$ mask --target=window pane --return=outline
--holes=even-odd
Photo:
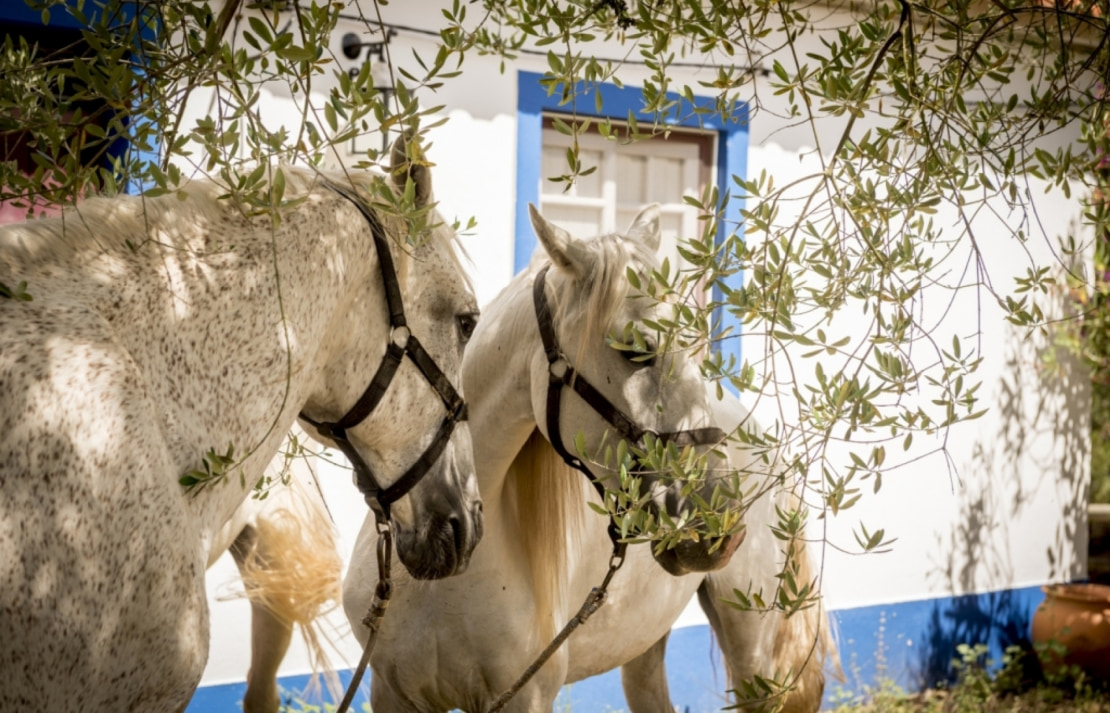
[[[626,231],[632,221],[643,207],[641,204],[634,207],[631,206],[619,208],[616,213],[616,223],[615,230],[622,233]]]
[[[550,178],[570,174],[570,168],[567,161],[565,148],[548,146],[543,148],[541,166],[541,193],[562,193],[567,184],[563,182],[551,182]],[[601,198],[601,168],[602,154],[598,151],[579,150],[579,159],[583,171],[596,166],[595,172],[585,176],[579,176],[571,190],[563,195],[593,198]]]
[[[596,169],[591,174],[578,177],[574,190],[574,194],[581,197],[600,198],[602,194],[603,171],[602,161],[603,157],[601,151],[589,151],[579,149],[579,160],[583,171],[592,168]]]
[[[682,230],[682,214],[664,213],[661,217],[660,221],[661,225],[662,243],[665,246],[676,246],[679,239],[688,239],[693,236],[683,235]],[[677,256],[677,249],[675,253]]]
[[[593,238],[602,232],[600,226],[602,215],[601,208],[585,206],[545,205],[540,209],[545,218],[579,238]]]
[[[562,175],[568,172],[565,156],[565,150],[559,147],[544,146],[542,153],[541,172],[542,192],[553,192],[552,187],[559,184],[554,184],[549,181],[549,177]]]
[[[682,159],[655,157],[651,163],[652,181],[650,182],[651,190],[646,202],[675,203],[680,202],[685,190],[690,187],[683,185],[683,163]]]
[[[616,194],[618,203],[630,203],[639,205],[646,202],[647,160],[645,156],[636,156],[622,155],[618,153],[617,158]],[[618,219],[618,226],[627,224]]]

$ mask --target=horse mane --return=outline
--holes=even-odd
[[[585,266],[585,274],[575,279],[565,279],[566,272],[555,266],[552,272],[565,278],[551,280],[553,297],[553,315],[556,325],[578,325],[582,336],[579,351],[573,358],[579,362],[589,349],[602,348],[611,323],[624,300],[628,298],[632,290],[627,275],[627,269],[631,267],[645,283],[651,271],[657,269],[659,265],[655,250],[636,240],[631,240],[618,233],[608,233],[583,241],[589,247],[593,257]],[[543,262],[534,259],[529,274],[534,273]],[[547,255],[540,246],[536,257]]]
[[[567,465],[537,429],[532,432],[508,469],[505,484],[510,500],[516,507],[522,547],[529,564],[536,614],[533,636],[540,642],[547,643],[569,615],[567,571],[569,552],[577,550],[583,538],[588,494],[583,476]],[[556,325],[573,325],[582,336],[575,361],[580,363],[590,350],[602,349],[609,327],[630,289],[626,271],[630,266],[643,276],[658,265],[654,250],[640,242],[610,232],[585,241],[592,254],[586,265],[584,274],[571,277],[566,270],[553,266],[550,276],[552,311]],[[538,247],[528,269],[517,276],[516,280],[531,282],[537,272],[551,262],[543,248]]]
[[[516,506],[522,547],[529,564],[536,614],[533,635],[541,645],[551,640],[568,617],[568,552],[577,550],[584,538],[587,494],[583,476],[567,465],[537,429],[533,431],[510,466],[506,475],[506,489]]]

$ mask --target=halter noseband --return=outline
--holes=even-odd
[[[545,279],[550,265],[546,265],[537,275],[533,285],[533,301],[541,339],[549,367],[549,384],[546,402],[547,439],[567,464],[585,474],[604,501],[605,489],[580,458],[572,455],[564,446],[560,430],[560,406],[563,386],[570,386],[597,414],[613,427],[622,438],[631,444],[640,445],[645,435],[652,434],[656,439],[679,446],[706,445],[723,441],[726,436],[724,431],[714,426],[667,433],[657,433],[639,426],[576,371],[560,348],[555,332],[553,318],[546,298]],[[620,535],[611,519],[609,529],[611,538]]]
[[[353,465],[357,486],[380,523],[388,521],[391,505],[410,491],[432,467],[443,452],[456,424],[467,419],[467,407],[462,398],[407,325],[400,288],[384,228],[375,214],[365,204],[343,187],[324,181],[327,187],[355,205],[369,223],[379,261],[389,314],[391,334],[387,350],[373,378],[360,398],[342,418],[334,422],[316,421],[301,411],[300,418],[315,428],[320,435],[333,441]],[[347,438],[346,432],[363,422],[380,403],[402,361],[406,357],[414,364],[442,400],[447,412],[433,441],[419,458],[397,481],[385,488],[381,488],[369,466]]]

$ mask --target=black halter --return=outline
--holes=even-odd
[[[400,288],[384,228],[374,212],[345,188],[325,181],[327,187],[353,203],[369,223],[378,255],[391,326],[390,343],[374,377],[360,398],[342,418],[334,422],[316,421],[302,412],[300,418],[315,428],[321,436],[333,441],[353,465],[357,486],[380,523],[388,521],[391,505],[410,491],[431,468],[443,452],[456,424],[467,419],[467,407],[462,398],[407,325]],[[401,362],[406,356],[416,366],[441,399],[447,411],[434,440],[420,457],[397,481],[385,488],[381,487],[367,464],[347,438],[346,432],[366,419],[382,400]]]
[[[550,264],[541,269],[535,279],[533,287],[533,301],[542,343],[549,365],[549,385],[546,402],[547,439],[567,464],[585,474],[604,501],[605,486],[592,474],[582,460],[568,451],[563,444],[559,422],[562,388],[567,385],[574,391],[626,441],[634,445],[642,445],[643,438],[650,433],[658,440],[679,446],[706,445],[723,441],[726,435],[722,429],[709,427],[666,433],[657,433],[639,426],[586,380],[578,374],[559,346],[550,309],[546,298],[545,280]],[[609,529],[611,537],[620,536],[612,520]]]

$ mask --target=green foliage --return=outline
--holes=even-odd
[[[1096,186],[1091,196],[1086,217],[1094,224],[1097,236],[1095,245],[1092,275],[1070,275],[1065,287],[1074,302],[1077,318],[1057,331],[1057,346],[1077,356],[1090,371],[1092,388],[1091,419],[1091,488],[1089,500],[1095,503],[1110,503],[1110,207],[1106,199],[1110,184],[1110,119],[1101,107],[1097,122],[1088,128],[1089,140],[1099,160],[1094,169]]]
[[[1049,672],[1040,664],[1059,647],[1052,644],[1032,650],[1017,646],[1008,646],[998,664],[988,658],[988,647],[982,644],[959,644],[952,665],[956,678],[952,685],[915,693],[907,692],[889,678],[881,678],[876,684],[864,687],[862,695],[838,694],[834,713],[1103,713],[1109,709],[1105,692],[1096,687],[1075,666]]]
[[[213,448],[208,450],[204,456],[200,467],[189,471],[179,478],[179,483],[186,491],[195,496],[203,490],[221,483],[226,483],[229,475],[237,463],[234,451],[234,445],[229,443],[226,453],[219,453]]]
[[[253,487],[252,497],[258,500],[266,500],[275,487],[289,486],[292,476],[292,468],[295,460],[309,458],[317,455],[308,449],[300,439],[296,432],[290,432],[282,446],[280,454],[282,458],[280,469],[275,475],[264,474]]]
[[[543,86],[572,114],[555,122],[556,130],[573,138],[565,171],[548,179],[569,185],[594,169],[579,157],[577,138],[593,127],[613,141],[632,141],[667,133],[667,120],[714,111],[727,121],[779,121],[808,129],[820,169],[786,183],[769,174],[734,176],[730,194],[711,188],[699,199],[687,199],[703,216],[702,233],[681,245],[688,268],[664,270],[636,288],[673,308],[671,317],[646,327],[656,331],[655,354],[694,349],[735,338],[712,319],[717,306],[738,319],[746,336],[764,338],[763,349],[739,364],[710,353],[704,365],[707,376],[760,399],[777,399],[781,418],[758,437],[744,428],[735,435],[802,482],[807,501],[819,517],[840,515],[882,488],[884,475],[912,461],[944,452],[947,431],[986,413],[979,396],[983,356],[975,335],[938,333],[924,307],[924,291],[977,291],[1019,329],[1046,330],[1051,317],[1043,305],[1054,298],[1060,265],[1029,264],[1008,288],[992,280],[975,219],[985,212],[1005,208],[1017,249],[1038,234],[1027,182],[1035,177],[1068,195],[1091,190],[1094,133],[1086,130],[1078,141],[1044,142],[1044,138],[1099,122],[1107,60],[1107,13],[1059,12],[1017,2],[973,3],[967,0],[882,3],[852,12],[855,23],[832,27],[806,5],[765,0],[709,10],[698,3],[639,3],[626,12],[606,3],[572,0],[560,3],[485,2],[489,18],[467,36],[480,51],[512,58],[532,43],[548,52]],[[655,122],[629,115],[625,126],[580,115],[602,111],[599,83],[620,81],[621,63],[600,58],[594,48],[602,38],[634,47],[651,76],[643,82],[643,103]],[[656,454],[631,452],[635,467],[620,466],[622,492],[609,509],[621,518],[622,529],[665,546],[688,535],[689,524],[708,522],[705,509],[677,522],[643,514],[639,480],[627,476],[644,468],[667,470]],[[845,549],[866,553],[890,546],[883,529],[861,523]],[[676,81],[672,66],[686,57],[714,67],[715,78],[689,86]],[[613,347],[646,354],[646,339],[614,334]],[[737,594],[740,606],[765,606],[780,599],[758,592]],[[690,297],[708,283],[721,297],[693,310]],[[699,467],[670,453],[678,477],[698,478]],[[714,110],[694,108],[676,98],[713,94]],[[971,278],[952,282],[940,277],[965,268],[952,264],[968,254]],[[760,66],[768,68],[773,102],[752,81]],[[817,36],[823,51],[807,53],[803,39]],[[824,126],[836,127],[833,144],[824,143]],[[729,207],[739,204],[741,222],[731,221]],[[847,327],[843,314],[865,318]],[[920,443],[941,444],[926,453]],[[593,457],[611,463],[612,452]],[[741,493],[740,475],[730,489]]]
[[[290,3],[284,11],[263,9],[239,0],[217,3],[170,0],[158,3],[86,2],[55,0],[26,0],[45,20],[67,13],[84,28],[79,43],[52,51],[11,34],[0,49],[0,136],[26,139],[34,163],[29,173],[14,161],[0,161],[0,200],[35,211],[45,204],[69,204],[90,193],[114,194],[129,185],[142,186],[147,196],[176,192],[186,176],[201,173],[224,183],[230,196],[249,206],[273,212],[292,206],[281,201],[280,171],[270,169],[280,162],[318,165],[338,162],[339,150],[357,136],[409,127],[416,136],[420,120],[442,107],[419,107],[414,91],[439,86],[446,54],[421,78],[407,74],[396,80],[388,104],[386,94],[371,88],[368,63],[354,77],[341,70],[327,47],[344,5],[337,3]],[[260,109],[263,87],[277,85],[290,95],[298,110],[292,117],[268,116]],[[368,149],[362,166],[376,165],[380,158],[378,150]],[[314,100],[313,93],[325,94],[323,103]],[[115,153],[122,140],[128,150]]]
[[[702,232],[681,246],[687,267],[668,266],[641,286],[646,295],[672,305],[672,315],[652,325],[656,353],[693,349],[736,338],[712,318],[718,306],[739,320],[746,335],[765,338],[764,351],[736,364],[706,350],[705,373],[720,384],[781,401],[781,419],[759,435],[735,434],[763,455],[779,451],[819,516],[837,516],[882,487],[884,473],[927,454],[913,448],[916,436],[936,436],[985,412],[978,398],[980,355],[967,335],[937,334],[921,309],[923,289],[934,289],[962,245],[980,260],[974,218],[989,205],[1009,205],[1018,244],[1032,236],[1025,179],[1037,176],[1067,192],[1090,184],[1091,150],[1100,133],[1088,131],[1078,144],[1045,145],[1038,140],[1075,124],[1099,125],[1107,53],[1091,39],[1106,36],[1106,13],[1055,12],[1014,3],[978,4],[965,0],[887,3],[854,12],[855,24],[831,28],[805,5],[766,0],[709,11],[695,3],[521,3],[487,0],[476,18],[470,3],[455,2],[443,15],[437,49],[414,57],[422,72],[396,69],[391,97],[371,88],[366,64],[353,76],[341,70],[328,49],[342,6],[295,2],[282,11],[176,0],[131,6],[29,0],[46,17],[66,11],[87,27],[79,50],[53,53],[10,37],[0,50],[0,134],[28,136],[36,167],[27,177],[11,162],[0,163],[0,198],[33,207],[141,183],[149,196],[177,191],[188,170],[215,176],[247,209],[278,215],[290,207],[278,161],[323,164],[355,136],[435,124],[442,108],[416,102],[458,76],[468,55],[497,55],[508,61],[536,47],[547,53],[544,86],[572,112],[554,126],[574,139],[563,174],[551,178],[569,184],[594,170],[579,158],[577,138],[593,126],[616,142],[666,134],[668,119],[714,112],[726,121],[754,121],[775,102],[778,119],[812,128],[820,169],[784,184],[771,175],[734,176],[731,191],[688,200],[703,213]],[[643,83],[644,105],[655,121],[579,118],[602,109],[601,83],[621,83],[622,63],[598,57],[594,49],[604,39],[633,47],[649,71]],[[983,291],[1016,326],[1041,327],[1047,318],[1040,302],[1054,285],[1050,266],[1033,264],[1010,290],[995,286],[981,263],[978,278],[951,287]],[[692,517],[670,522],[644,520],[640,493],[622,496],[623,528],[669,545],[703,527],[723,533],[737,526],[723,495]],[[296,121],[280,125],[258,109],[265,83],[283,84],[297,108]],[[428,213],[383,189],[373,197],[380,207],[407,216],[417,237],[427,230]],[[696,458],[646,448],[647,465],[697,480]],[[691,56],[715,66],[714,78],[686,86],[674,79],[674,65]],[[860,523],[853,547],[864,552],[888,546],[883,531]],[[613,341],[649,357],[644,339],[633,332]],[[698,307],[688,298],[713,285],[721,298]],[[759,66],[768,72],[769,98],[751,90]],[[210,111],[186,114],[201,92],[210,94]],[[678,101],[696,94],[714,96],[712,109]],[[116,140],[127,139],[129,151],[104,162]],[[865,322],[847,329],[840,314],[862,314]],[[823,51],[806,53],[802,38],[818,37]],[[821,144],[826,124],[837,127],[834,144]],[[381,156],[369,148],[362,166],[376,165]],[[381,30],[373,12],[362,20]],[[941,210],[957,219],[935,222]]]
[[[727,706],[721,710],[741,710],[753,713],[775,713],[781,709],[784,695],[790,690],[791,685],[788,679],[767,678],[756,674],[752,678],[737,682],[737,687],[733,692],[739,702],[734,705]]]
[[[33,296],[26,291],[27,285],[27,281],[21,281],[15,288],[11,288],[0,281],[0,298],[5,298],[28,302],[33,301]]]
[[[1110,503],[1110,385],[1101,381],[1092,381],[1091,431],[1091,488],[1089,500],[1093,503]]]

